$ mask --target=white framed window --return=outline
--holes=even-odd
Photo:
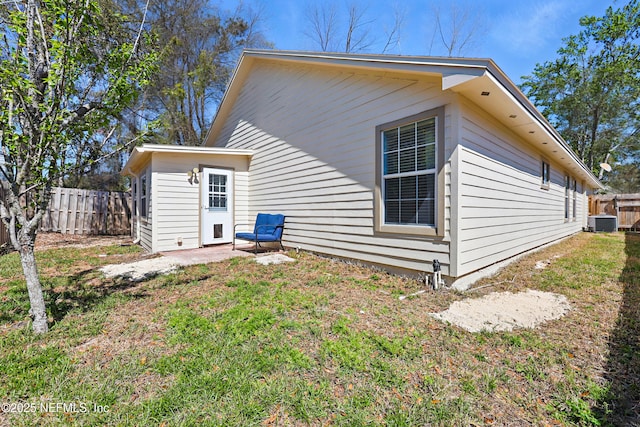
[[[444,211],[438,199],[439,189],[444,186],[441,170],[444,160],[444,106],[400,120],[381,125],[376,127],[376,162],[378,170],[376,174],[376,190],[375,221],[376,231],[385,232],[430,235],[443,235]]]
[[[435,226],[435,186],[436,164],[436,121],[434,117],[427,119],[382,131],[383,169],[382,189],[384,201],[384,224],[419,225]]]
[[[140,178],[140,216],[147,218],[147,210],[148,194],[150,190],[150,186],[148,180],[147,173],[146,169],[142,174]]]
[[[577,193],[578,195],[577,181],[573,178],[572,185],[573,200],[572,209],[572,218],[575,222],[577,218]]]
[[[570,218],[570,203],[571,197],[570,199],[571,189],[571,179],[568,175],[566,176],[565,177],[565,214],[564,218],[568,221]]]
[[[545,189],[549,189],[550,187],[550,164],[547,162],[543,160],[541,163],[541,188]]]
[[[132,214],[133,216],[137,216],[139,215],[138,210],[138,182],[137,178],[133,177],[131,180],[132,186]]]

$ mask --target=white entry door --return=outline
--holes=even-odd
[[[206,168],[203,169],[201,185],[201,198],[202,202],[201,209],[201,237],[203,245],[221,243],[228,243],[232,242],[233,226],[233,171],[224,169]]]

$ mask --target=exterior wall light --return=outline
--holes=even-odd
[[[195,183],[199,183],[198,178],[198,176],[199,168],[195,167],[193,169],[188,171],[187,174],[189,183],[191,184]]]

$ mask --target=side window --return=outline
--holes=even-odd
[[[429,119],[382,131],[383,157],[383,175],[382,184],[384,219],[384,224],[424,225],[435,226],[435,195],[436,155],[436,118]]]
[[[549,163],[548,163],[543,160],[541,166],[541,188],[545,189],[549,189],[550,185],[550,167]]]
[[[145,170],[141,176],[140,181],[140,214],[143,218],[147,216],[147,190],[148,192],[147,185],[147,171]]]
[[[573,203],[572,207],[573,207],[572,217],[574,221],[577,219],[577,192],[578,194],[577,182],[574,178],[573,180],[573,190],[572,188],[573,194]]]
[[[570,203],[571,197],[570,199],[571,191],[571,179],[569,176],[565,176],[565,220],[569,220],[570,216]]]
[[[139,215],[138,210],[138,179],[134,177],[133,176],[131,180],[132,184],[132,214],[133,216],[137,216]]]
[[[442,171],[444,160],[444,106],[415,115],[377,126],[376,131],[376,157],[375,230],[380,232],[425,235],[443,235],[444,211],[442,204],[439,200],[443,195],[439,193],[444,186],[444,175]]]

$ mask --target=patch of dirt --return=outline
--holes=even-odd
[[[122,245],[131,244],[132,240],[130,236],[108,236],[86,235],[76,235],[46,232],[41,232],[37,235],[35,247],[36,250],[44,250],[64,247],[83,248],[97,246]]]
[[[515,328],[534,328],[542,323],[560,318],[566,314],[571,308],[565,296],[558,294],[533,290],[528,290],[524,292],[514,293],[506,292],[489,294],[477,299],[468,299],[454,302],[447,310],[439,313],[432,313],[431,316],[437,319],[454,324],[470,332],[478,332],[485,330],[493,332],[498,331],[511,331]]]
[[[115,359],[124,355],[128,357],[138,357],[139,349],[145,349],[138,362],[145,366],[148,357],[154,358],[161,354],[170,354],[164,342],[165,325],[156,318],[158,306],[162,306],[167,300],[167,291],[158,290],[158,294],[153,297],[143,297],[135,299],[115,308],[110,312],[102,333],[75,347],[74,352],[75,358],[80,365],[107,367]],[[131,293],[141,292],[141,288],[131,288],[124,292]]]
[[[161,256],[151,255],[153,257],[126,263],[122,262],[117,264],[105,265],[99,269],[107,278],[121,278],[133,282],[140,282],[161,275],[175,271],[178,267],[199,264],[207,264],[220,261],[226,259],[224,254],[219,254],[208,259],[198,256],[189,257],[181,256],[175,256],[170,253],[166,253]],[[261,255],[254,259],[256,263],[264,265],[279,264],[286,262],[294,262],[296,260],[280,253],[271,254]]]

